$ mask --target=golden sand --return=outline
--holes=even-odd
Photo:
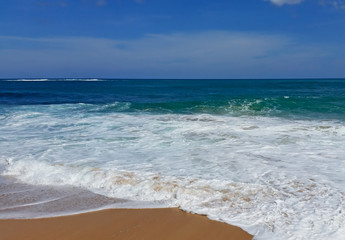
[[[204,216],[186,213],[176,208],[166,208],[164,209],[113,209],[67,216],[40,219],[18,220],[0,220],[0,240],[85,240],[106,240],[110,239],[117,240],[221,240],[247,240],[252,239],[252,236],[241,229],[227,224],[210,220]]]

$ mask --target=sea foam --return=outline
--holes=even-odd
[[[6,114],[0,126],[0,130],[5,141],[1,142],[0,164],[4,175],[13,176],[26,183],[36,185],[80,187],[105,196],[136,201],[138,208],[142,202],[158,202],[168,207],[177,206],[184,210],[207,215],[211,218],[240,226],[260,239],[340,239],[344,236],[345,214],[345,186],[344,178],[345,170],[341,166],[345,150],[339,147],[345,140],[345,127],[342,122],[319,120],[298,120],[255,116],[237,117],[226,115],[195,114],[191,115],[177,114],[117,113],[102,110],[100,114],[94,114],[92,105],[67,105],[21,106]],[[119,107],[115,103],[104,107]]]

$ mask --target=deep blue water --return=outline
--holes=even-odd
[[[189,114],[198,113],[241,115],[250,115],[298,118],[345,120],[345,79],[333,79],[255,80],[152,80],[148,79],[136,80],[123,80],[101,79],[90,81],[79,79],[70,80],[62,79],[50,79],[46,81],[30,81],[18,79],[1,79],[0,84],[0,104],[3,109],[12,105],[72,104],[79,103],[91,104],[96,106],[106,105],[102,108],[94,108],[87,106],[80,111],[100,111],[100,113],[113,112],[122,112],[179,113]]]

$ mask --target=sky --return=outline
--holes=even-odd
[[[0,0],[0,78],[53,78],[58,77],[81,78],[345,78],[345,0],[183,0],[10,0]]]

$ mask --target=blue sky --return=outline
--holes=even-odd
[[[163,0],[6,0],[1,0],[0,17],[0,78],[40,77],[95,77],[118,78],[266,78],[345,77],[345,0],[249,0],[243,1],[217,0],[212,1],[178,0],[171,1]]]

